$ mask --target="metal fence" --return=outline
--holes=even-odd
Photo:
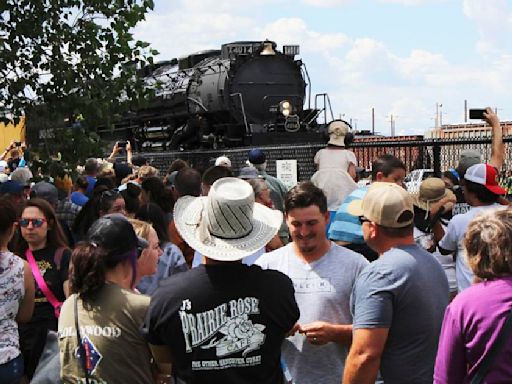
[[[384,142],[375,141],[367,142],[356,142],[350,147],[356,155],[360,166],[370,170],[373,159],[383,154],[391,154],[401,159],[405,164],[408,171],[421,168],[432,169],[438,174],[447,169],[456,167],[462,151],[466,149],[475,149],[481,153],[483,161],[489,161],[491,156],[491,138],[465,138],[445,140],[433,139],[408,141]],[[172,161],[179,158],[187,161],[198,170],[202,171],[213,165],[215,160],[219,156],[224,155],[230,158],[235,175],[238,174],[239,169],[245,166],[248,152],[251,148],[247,147],[238,149],[185,151],[181,152],[163,152],[145,153],[144,155],[152,160],[152,164],[164,172]],[[309,180],[316,170],[313,160],[315,153],[326,145],[314,144],[267,146],[261,147],[267,156],[267,171],[271,174],[276,174],[276,160],[284,160],[293,159],[297,160],[298,180]],[[505,147],[505,166],[508,171],[512,154],[512,136],[504,137]]]

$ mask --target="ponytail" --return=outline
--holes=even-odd
[[[72,261],[70,273],[71,289],[72,293],[76,293],[85,303],[90,303],[95,300],[106,283],[106,272],[122,262],[129,260],[132,271],[132,277],[130,286],[133,287],[136,279],[137,263],[137,257],[138,253],[136,248],[120,254],[114,253],[109,253],[102,247],[92,242],[80,242],[75,248],[71,257]]]
[[[106,271],[108,267],[106,264],[106,251],[102,248],[93,243],[83,242],[76,246],[72,254],[71,287],[72,292],[77,294],[85,303],[90,302],[97,298],[99,293],[105,284]]]

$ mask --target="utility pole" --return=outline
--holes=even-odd
[[[373,106],[372,109],[372,135],[375,135],[375,110]]]
[[[436,103],[436,108],[435,123],[435,127],[436,129],[439,128],[439,103]]]
[[[468,108],[467,99],[465,99],[464,102],[464,122],[467,123],[468,112]]]
[[[390,117],[390,128],[391,136],[394,137],[395,135],[395,123],[393,118],[393,114],[391,114]]]

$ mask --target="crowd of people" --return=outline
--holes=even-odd
[[[457,167],[422,182],[418,191],[410,194],[403,183],[408,171],[403,161],[387,153],[373,160],[369,185],[358,184],[358,166],[347,125],[340,119],[329,126],[330,143],[314,157],[319,169],[310,181],[302,181],[289,190],[277,177],[267,174],[267,155],[261,148],[250,149],[245,164],[234,165],[224,155],[203,173],[177,158],[162,175],[143,157],[132,156],[130,144],[126,142],[127,161],[115,160],[122,147],[117,142],[107,160],[89,158],[73,182],[67,177],[33,183],[30,169],[21,161],[5,164],[0,191],[0,384],[57,382],[72,383],[348,383],[512,383],[512,210],[497,177],[505,162],[500,120],[487,108],[486,119],[493,131],[490,163],[483,163],[479,152],[463,150]],[[52,343],[54,334],[56,365],[43,362]],[[2,156],[13,150],[20,152],[14,143]]]

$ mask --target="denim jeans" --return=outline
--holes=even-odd
[[[13,359],[6,363],[0,365],[0,384],[19,384],[24,372],[24,365],[21,353],[19,356]]]

